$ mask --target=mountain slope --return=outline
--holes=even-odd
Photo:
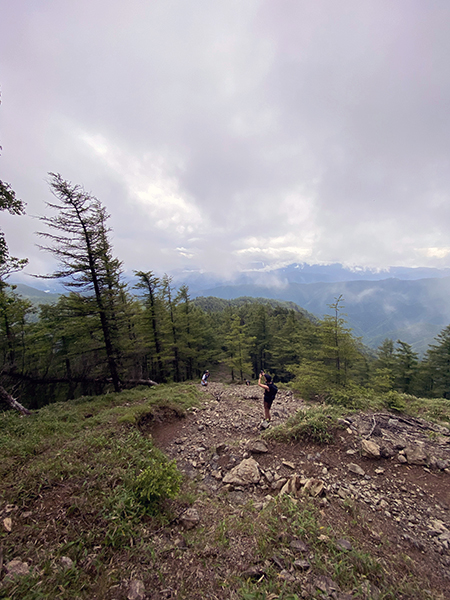
[[[268,298],[293,302],[319,318],[330,312],[329,306],[342,294],[344,311],[348,322],[356,335],[362,337],[365,344],[375,348],[384,338],[400,339],[411,344],[417,352],[422,353],[433,339],[450,321],[450,276],[446,278],[413,280],[386,279],[379,281],[354,281],[327,283],[323,282],[307,284],[293,283],[277,287],[250,285],[222,286],[202,291],[200,295],[231,299],[246,296]]]

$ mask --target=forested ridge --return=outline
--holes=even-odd
[[[108,225],[109,216],[99,200],[56,174],[51,174],[49,184],[55,200],[47,204],[48,215],[41,217],[43,250],[52,253],[58,261],[57,271],[44,277],[61,280],[67,291],[55,302],[37,307],[22,297],[7,282],[8,275],[26,265],[26,260],[10,257],[4,236],[2,242],[0,293],[1,361],[2,390],[10,390],[3,399],[18,397],[24,407],[34,409],[50,402],[134,386],[198,379],[204,369],[221,363],[227,365],[232,382],[256,378],[262,368],[271,373],[278,382],[291,383],[306,397],[333,397],[351,402],[353,396],[366,392],[384,394],[402,393],[427,396],[448,396],[450,381],[450,326],[445,328],[421,361],[408,343],[386,339],[375,352],[367,350],[348,327],[345,318],[345,298],[339,295],[329,307],[329,313],[319,320],[292,303],[249,298],[228,301],[215,298],[191,299],[187,285],[175,289],[170,276],[157,277],[152,271],[135,271],[135,284],[124,284],[121,261],[114,256]],[[1,208],[20,215],[25,207],[6,186]]]

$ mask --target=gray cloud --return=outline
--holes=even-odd
[[[297,262],[337,262],[365,266],[450,266],[449,220],[450,161],[449,127],[450,73],[448,69],[450,8],[445,0],[358,1],[260,1],[211,3],[205,0],[150,3],[143,0],[83,0],[66,4],[55,0],[0,2],[3,17],[0,25],[1,173],[27,204],[29,214],[43,214],[50,195],[45,179],[49,170],[82,185],[100,199],[110,212],[116,252],[127,268],[169,271],[182,266],[231,273],[260,261],[267,266]],[[48,270],[50,258],[36,251],[33,233],[40,226],[29,217],[7,217],[3,224],[12,254],[30,257],[30,272]]]

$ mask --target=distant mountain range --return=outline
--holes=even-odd
[[[266,271],[261,264],[254,270],[239,274],[236,278],[226,281],[208,273],[188,272],[174,274],[174,281],[183,280],[189,287],[192,296],[214,296],[226,299],[232,299],[244,296],[269,298],[293,302],[305,310],[320,318],[330,313],[329,305],[342,294],[345,317],[356,336],[361,337],[364,343],[374,349],[386,338],[399,339],[412,345],[415,351],[422,355],[440,331],[450,323],[450,269],[394,267],[382,270],[358,268],[351,269],[339,264],[321,265],[294,264],[281,269]]]
[[[285,285],[291,283],[307,284],[312,283],[329,283],[355,281],[378,281],[393,278],[407,281],[411,280],[450,277],[450,269],[394,267],[387,269],[373,269],[357,267],[351,269],[340,264],[335,264],[323,265],[293,264],[282,268],[270,270],[262,264],[255,265],[254,269],[245,271],[226,278],[214,273],[191,270],[178,270],[171,273],[177,285],[183,283],[189,286],[191,293],[197,293],[203,290],[225,285],[249,285],[254,284],[269,287]]]
[[[319,318],[330,313],[329,305],[342,294],[345,317],[355,335],[361,337],[364,343],[374,349],[386,338],[399,339],[412,345],[415,351],[422,355],[438,333],[450,323],[450,269],[441,269],[396,267],[388,270],[348,269],[339,264],[329,265],[306,265],[296,264],[281,269],[266,271],[261,267],[226,280],[218,275],[196,271],[179,271],[172,274],[175,285],[187,284],[192,297],[210,296],[226,299],[234,299],[242,297],[263,298],[291,302]],[[36,303],[53,302],[59,294],[44,292],[20,283],[16,291]]]

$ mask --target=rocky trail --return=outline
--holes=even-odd
[[[212,382],[204,391],[205,401],[202,407],[194,410],[182,420],[169,413],[159,414],[149,426],[156,443],[171,458],[176,459],[179,469],[197,484],[206,497],[223,497],[235,511],[251,500],[262,508],[269,498],[286,492],[295,498],[307,493],[320,508],[324,526],[331,526],[338,536],[340,531],[350,531],[352,535],[340,540],[343,548],[357,543],[384,564],[391,552],[407,556],[415,575],[422,576],[445,598],[450,598],[450,430],[415,418],[386,413],[360,413],[342,420],[331,445],[317,445],[309,442],[281,443],[265,439],[260,426],[263,414],[262,391],[256,386],[229,386]],[[282,423],[298,410],[308,410],[308,406],[290,392],[280,391],[272,408],[272,427]],[[206,502],[198,502],[181,517],[180,521],[187,530],[209,519]],[[316,581],[314,586],[322,590],[323,598],[345,598],[362,597],[343,594],[331,580],[322,584]],[[292,565],[287,569],[280,563],[280,577],[291,578],[300,577]],[[243,572],[250,567],[243,560],[232,567]],[[308,561],[304,561],[303,583],[308,584]],[[373,588],[366,597],[377,598],[377,590]],[[260,564],[256,572],[264,572]]]

